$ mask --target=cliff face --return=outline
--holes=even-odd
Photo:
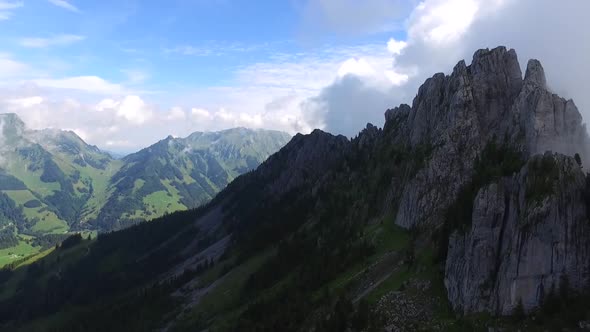
[[[406,105],[387,111],[384,131],[390,133],[391,144],[405,144],[415,147],[427,145],[432,149],[425,166],[413,177],[391,187],[392,204],[397,205],[396,224],[406,228],[417,227],[429,229],[440,227],[445,221],[445,212],[455,201],[460,190],[470,183],[474,174],[474,162],[490,141],[515,148],[528,162],[519,173],[510,178],[504,178],[480,189],[474,202],[471,228],[464,232],[451,233],[445,272],[445,281],[450,301],[455,309],[464,313],[486,311],[508,315],[520,301],[527,310],[537,307],[551,288],[558,289],[561,276],[566,276],[574,289],[581,289],[587,285],[589,264],[589,223],[584,200],[585,178],[580,167],[572,157],[579,152],[583,160],[588,157],[588,140],[581,116],[573,101],[561,98],[548,90],[544,71],[538,60],[530,60],[523,79],[515,51],[499,47],[492,50],[477,50],[469,67],[461,60],[450,75],[436,74],[421,87],[411,106]],[[546,150],[568,155],[552,154],[541,156]]]
[[[471,178],[474,159],[487,143],[493,140],[514,145],[527,156],[550,150],[567,154],[584,153],[587,148],[586,130],[582,123],[582,118],[573,101],[563,99],[547,90],[544,71],[537,59],[529,61],[524,80],[514,51],[499,47],[492,50],[480,50],[475,53],[471,65],[467,67],[464,61],[458,63],[449,77],[439,73],[427,80],[419,90],[411,108],[404,105],[386,113],[386,120],[402,122],[398,141],[406,140],[412,146],[427,144],[435,148],[428,163],[404,188],[395,222],[404,227],[428,224],[439,225],[442,221],[443,211],[451,204],[459,190]]]
[[[456,311],[465,313],[487,311],[499,314],[511,314],[520,301],[526,311],[537,307],[550,292],[559,290],[562,278],[567,278],[571,287],[580,290],[587,286],[590,263],[590,227],[584,197],[586,187],[584,174],[573,158],[557,154],[548,154],[532,157],[519,173],[510,178],[505,178],[480,189],[475,200],[471,229],[464,233],[457,231],[450,238],[445,273],[445,283],[450,301]]]

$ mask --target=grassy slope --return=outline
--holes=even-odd
[[[38,219],[37,223],[32,226],[31,231],[42,234],[60,234],[67,233],[70,229],[68,224],[53,212],[49,210],[47,205],[41,201],[41,206],[33,208],[28,208],[24,206],[26,202],[37,199],[36,194],[45,197],[60,189],[60,185],[56,182],[46,183],[40,180],[42,171],[31,172],[17,162],[13,162],[9,172],[25,183],[29,190],[7,190],[3,191],[22,209],[25,216],[28,220]],[[54,161],[66,175],[70,176],[76,172],[80,172],[80,180],[73,184],[75,189],[79,188],[90,189],[88,183],[92,184],[93,192],[83,209],[82,222],[97,216],[100,209],[105,203],[109,194],[108,184],[110,177],[121,167],[122,162],[117,160],[113,161],[103,170],[94,168],[89,165],[81,166],[73,162],[73,158],[66,155],[54,155]],[[36,257],[40,248],[32,246],[26,242],[21,240],[17,246],[0,250],[0,267],[27,256]],[[81,190],[74,191],[80,196]]]
[[[35,254],[39,252],[39,248],[34,247],[29,244],[25,241],[21,240],[18,246],[4,249],[0,249],[0,267],[19,259],[23,259],[24,258]]]
[[[132,213],[124,213],[121,218],[126,218],[137,219],[135,218],[150,220],[165,214],[188,209],[187,207],[180,202],[180,194],[177,188],[170,184],[170,180],[161,180],[162,183],[166,189],[166,191],[162,190],[147,195],[142,198],[145,208],[141,210],[136,210]],[[134,191],[139,190],[145,181],[139,179],[134,182]]]
[[[224,274],[224,266],[233,265],[232,259],[217,265],[202,276],[199,280],[197,287],[201,288],[213,285],[216,286],[201,298],[199,303],[181,317],[179,324],[174,328],[178,331],[199,327],[208,326],[211,331],[222,331],[230,328],[240,314],[248,305],[240,295],[243,286],[248,277],[262,265],[275,251],[270,250],[253,257],[235,267],[228,273]],[[370,258],[363,262],[351,267],[329,282],[315,293],[318,297],[327,290],[333,294],[337,294],[347,291],[363,273],[367,269],[388,254],[400,251],[406,248],[409,242],[408,232],[396,226],[389,218],[381,223],[374,224],[366,227],[365,232],[375,246],[376,251]],[[279,290],[285,280],[279,282],[274,286],[262,292],[258,297],[265,297]],[[393,289],[390,285],[386,285],[378,291],[387,292]],[[257,300],[254,297],[251,301]]]
[[[82,216],[80,221],[84,222],[90,219],[97,217],[99,211],[105,204],[112,190],[109,186],[110,178],[122,167],[123,162],[119,160],[111,160],[104,170],[95,168],[89,165],[82,166],[74,162],[72,156],[68,155],[59,155],[55,158],[58,165],[66,175],[70,176],[76,172],[80,172],[80,177],[79,181],[73,184],[75,189],[80,189],[90,190],[90,186],[86,183],[90,183],[92,187],[92,194],[87,201],[83,209]],[[75,190],[79,197],[81,190]]]
[[[43,196],[47,196],[51,195],[55,191],[60,190],[60,185],[56,182],[52,182],[48,183],[41,181],[41,177],[42,171],[38,171],[32,172],[23,167],[27,163],[23,162],[24,163],[12,163],[10,168],[8,168],[8,172],[23,182],[27,187],[31,189],[35,192]]]

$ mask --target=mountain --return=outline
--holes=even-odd
[[[0,199],[4,208],[0,247],[14,249],[15,244],[22,242],[23,253],[6,258],[7,262],[26,252],[36,252],[35,248],[51,246],[69,231],[110,231],[176,211],[195,207],[206,202],[235,177],[252,169],[287,142],[290,136],[280,132],[239,128],[213,133],[195,133],[184,139],[174,139],[170,137],[134,154],[118,160],[94,146],[88,145],[73,132],[52,129],[38,130],[27,130],[25,124],[14,114],[0,114],[0,151]]]
[[[263,130],[251,130],[243,128],[236,128],[217,132],[196,132],[185,138],[177,138],[169,137],[147,148],[122,158],[123,165],[111,178],[113,192],[97,217],[97,226],[102,230],[118,229],[127,224],[157,217],[170,212],[196,207],[208,201],[236,177],[253,169],[287,142],[290,136],[282,132]]]
[[[83,221],[96,213],[104,203],[109,179],[112,174],[120,165],[107,154],[100,151],[97,147],[86,144],[74,132],[54,130],[27,131],[24,123],[14,114],[0,114],[0,148],[1,152],[0,167],[0,197],[10,209],[15,211],[3,231],[3,236],[0,247],[4,248],[11,247],[16,243],[23,242],[16,248],[9,248],[10,255],[4,250],[1,264],[12,260],[19,256],[33,253],[41,247],[50,246],[68,230],[78,228]]]
[[[61,247],[36,263],[17,265],[0,273],[0,324],[6,328],[82,331],[202,331],[383,331],[575,330],[587,326],[590,273],[590,177],[582,170],[589,155],[587,132],[575,104],[550,92],[540,62],[530,59],[523,77],[515,51],[501,47],[476,51],[470,65],[459,61],[450,75],[436,74],[421,86],[411,105],[403,105],[386,111],[382,130],[370,124],[351,140],[317,130],[308,135],[298,135],[254,170],[240,176],[199,209],[179,212],[89,241],[74,237],[63,242]]]

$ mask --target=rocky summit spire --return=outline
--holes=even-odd
[[[525,84],[533,84],[538,86],[541,88],[546,88],[546,79],[544,70],[540,62],[536,59],[532,59],[528,61],[525,77]]]

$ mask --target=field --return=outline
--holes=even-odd
[[[8,264],[20,259],[39,253],[39,247],[34,247],[29,244],[25,241],[21,240],[18,246],[13,247],[0,250],[0,268]]]

